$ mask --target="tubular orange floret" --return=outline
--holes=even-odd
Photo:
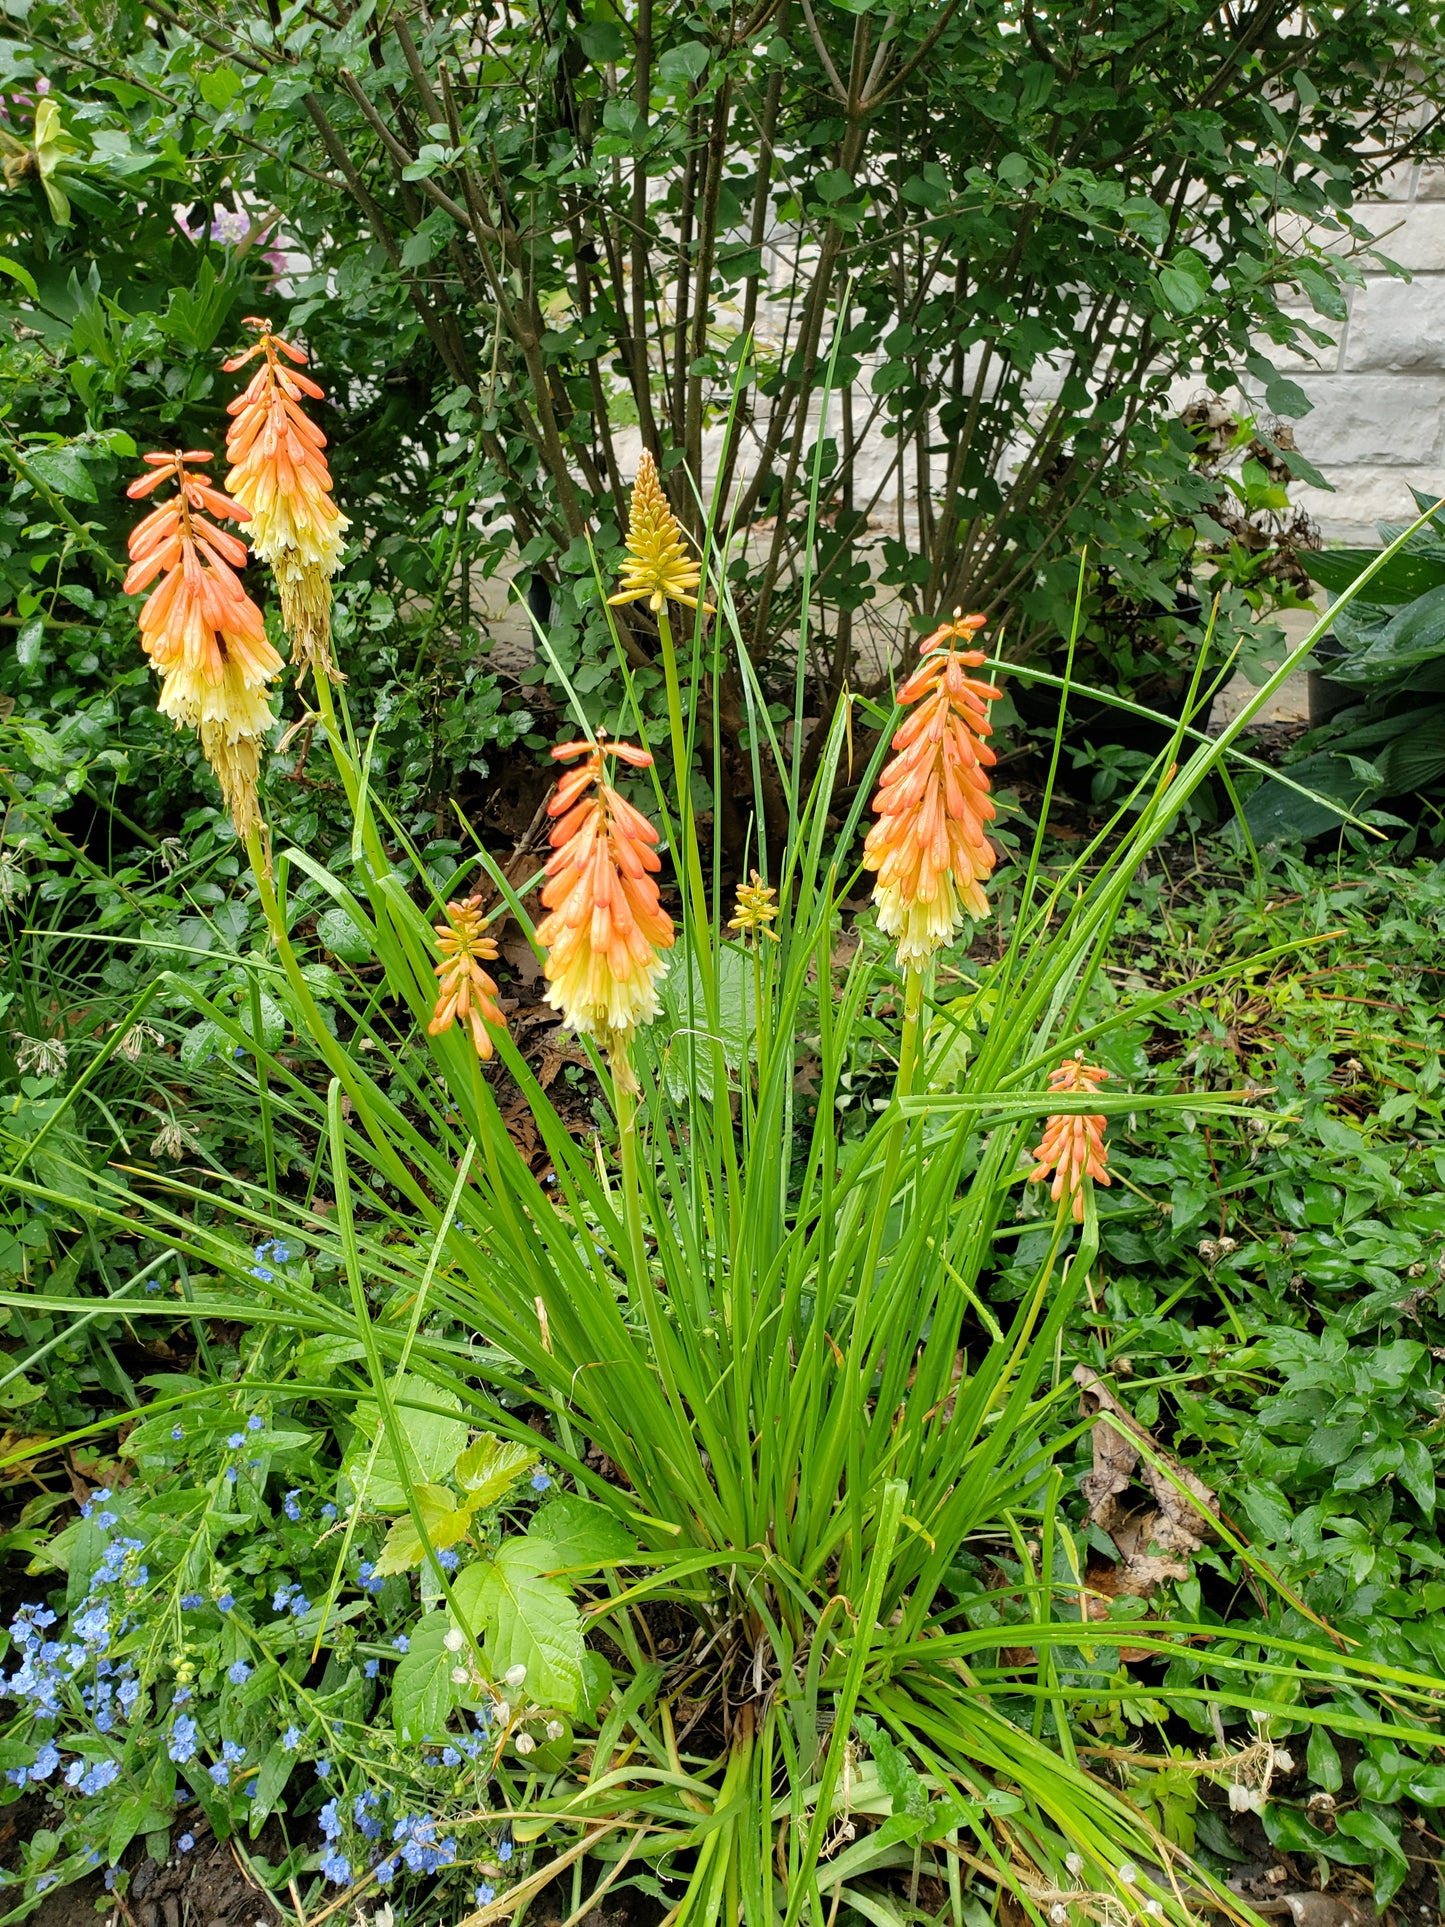
[[[1050,1194],[1056,1204],[1069,1197],[1075,1222],[1081,1222],[1084,1214],[1083,1178],[1087,1177],[1108,1187],[1112,1183],[1107,1173],[1107,1152],[1104,1136],[1106,1120],[1102,1114],[1064,1113],[1047,1117],[1043,1138],[1032,1154],[1037,1161],[1029,1180],[1038,1183],[1054,1173]],[[1057,1094],[1091,1095],[1110,1075],[1107,1070],[1068,1058],[1049,1075],[1050,1090]]]
[[[957,641],[972,641],[986,618],[957,612],[926,640],[918,667],[897,692],[899,704],[920,704],[891,740],[895,755],[883,770],[872,808],[879,818],[867,837],[863,863],[878,874],[873,893],[880,929],[896,938],[899,967],[918,969],[960,930],[965,913],[983,919],[990,911],[982,885],[996,861],[984,827],[996,815],[986,771],[997,759],[984,740],[991,728],[986,706],[1000,691],[966,674],[987,660],[982,651],[957,649]]]
[[[442,1034],[460,1019],[468,1026],[478,1057],[491,1060],[495,1049],[486,1025],[505,1027],[505,1020],[496,1002],[499,987],[481,964],[498,956],[496,941],[486,934],[489,920],[481,914],[479,896],[446,903],[447,923],[434,925],[443,959],[434,968],[440,984],[433,1016],[427,1027],[430,1035]]]
[[[265,685],[281,670],[281,659],[266,637],[263,618],[234,573],[248,560],[245,543],[206,517],[248,520],[247,508],[220,492],[196,467],[213,459],[208,450],[183,450],[145,455],[148,472],[129,485],[127,496],[137,500],[170,481],[177,493],[154,507],[133,530],[128,547],[131,566],[124,583],[125,593],[138,594],[160,575],[161,579],[138,612],[142,646],[162,679],[158,708],[178,725],[197,729],[204,752],[218,779],[240,836],[261,825],[257,795],[261,741],[273,723]]]
[[[614,607],[646,598],[651,612],[660,612],[667,599],[697,609],[701,567],[688,555],[684,533],[662,491],[655,460],[645,449],[640,457],[631,503],[621,590],[608,599]],[[709,614],[714,612],[709,604],[702,605]]]
[[[651,754],[630,744],[599,739],[596,744],[580,741],[560,745],[551,752],[556,760],[585,759],[561,778],[547,812],[556,819],[542,900],[549,914],[537,928],[537,939],[546,949],[547,1000],[573,1029],[593,1036],[611,1058],[618,1077],[632,1085],[625,1049],[638,1028],[659,1011],[657,986],[667,970],[663,952],[674,943],[672,920],[661,907],[654,875],[660,868],[657,829],[607,782],[605,758],[615,756],[637,768],[651,766]]]
[[[231,373],[259,356],[262,361],[244,391],[227,406],[234,419],[227,435],[228,486],[251,513],[253,551],[272,568],[296,666],[341,681],[331,656],[331,579],[339,566],[346,522],[332,498],[332,481],[325,455],[326,437],[304,412],[303,397],[319,400],[325,391],[297,369],[307,360],[304,352],[273,333],[267,320],[249,316],[245,324],[260,331],[254,346],[222,364]]]

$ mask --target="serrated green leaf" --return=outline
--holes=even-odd
[[[608,1507],[572,1494],[560,1494],[543,1505],[533,1518],[531,1530],[555,1546],[559,1566],[585,1571],[638,1559],[638,1543]]]
[[[393,1724],[400,1740],[411,1745],[441,1733],[456,1702],[456,1689],[450,1677],[456,1660],[444,1643],[450,1627],[445,1613],[426,1614],[410,1634],[409,1649],[396,1668],[392,1683],[391,1704]]]
[[[445,1488],[427,1483],[414,1488],[414,1496],[423,1526],[433,1548],[440,1550],[455,1544],[465,1537],[471,1523],[471,1508],[458,1505],[453,1494]],[[384,1576],[406,1572],[420,1565],[425,1557],[425,1546],[415,1519],[409,1513],[393,1522],[376,1565],[377,1573]]]
[[[39,480],[60,495],[90,503],[98,500],[94,482],[78,449],[67,444],[44,448],[31,448],[23,452],[28,467]]]
[[[580,1616],[564,1585],[544,1575],[561,1563],[553,1544],[525,1535],[504,1541],[494,1558],[467,1567],[453,1587],[457,1605],[475,1632],[484,1629],[488,1659],[497,1680],[519,1664],[526,1669],[525,1690],[529,1699],[562,1712],[575,1711],[583,1693],[583,1647]]]
[[[405,1444],[406,1465],[398,1467],[377,1406],[368,1402],[358,1405],[353,1420],[361,1437],[346,1451],[342,1471],[362,1497],[366,1509],[395,1513],[406,1511],[408,1488],[447,1476],[467,1442],[470,1429],[464,1419],[450,1415],[460,1410],[458,1398],[410,1373],[390,1391]],[[421,1405],[444,1408],[439,1412],[417,1409]]]
[[[455,1478],[471,1495],[473,1509],[496,1505],[518,1479],[538,1461],[538,1452],[516,1441],[504,1441],[484,1431],[459,1455],[455,1464]]]

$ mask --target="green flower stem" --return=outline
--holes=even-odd
[[[634,1303],[640,1304],[647,1326],[653,1363],[675,1411],[682,1412],[687,1404],[677,1379],[673,1340],[662,1305],[662,1295],[652,1281],[644,1232],[637,1140],[637,1106],[635,1084],[625,1045],[609,1053],[613,1075],[613,1106],[619,1134],[618,1160],[623,1216],[632,1275]]]
[[[666,603],[657,614],[667,698],[671,747],[688,887],[691,894],[696,943],[705,957],[710,935],[705,891],[693,815],[690,780],[690,768],[683,714],[679,672],[675,644]],[[709,981],[710,973],[704,970],[704,983]]]

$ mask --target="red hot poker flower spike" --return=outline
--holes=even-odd
[[[1100,1114],[1066,1113],[1049,1115],[1042,1140],[1032,1153],[1037,1162],[1029,1181],[1039,1182],[1054,1174],[1050,1195],[1056,1204],[1069,1197],[1075,1222],[1082,1222],[1084,1211],[1083,1178],[1109,1186],[1111,1182],[1106,1170],[1105,1117]],[[1090,1066],[1077,1059],[1064,1060],[1049,1076],[1050,1090],[1056,1093],[1091,1095],[1111,1074],[1101,1067]]]

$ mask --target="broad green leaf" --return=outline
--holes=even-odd
[[[413,1490],[423,1525],[433,1547],[440,1550],[455,1544],[465,1537],[471,1522],[471,1508],[458,1505],[454,1496],[446,1488],[431,1484],[421,1484]],[[376,1570],[382,1577],[405,1572],[421,1564],[425,1556],[425,1547],[414,1519],[409,1512],[393,1522],[376,1565]]]
[[[317,918],[316,931],[318,941],[325,949],[349,964],[358,965],[368,963],[373,955],[371,942],[345,911],[339,908],[331,908]]]
[[[345,1455],[342,1471],[359,1492],[364,1481],[363,1504],[369,1510],[397,1513],[407,1510],[407,1490],[414,1485],[447,1477],[468,1440],[469,1428],[464,1419],[448,1415],[459,1410],[459,1400],[453,1395],[412,1374],[390,1390],[405,1443],[406,1466],[397,1467],[378,1407],[368,1402],[357,1405],[353,1420],[360,1436]],[[434,1411],[417,1409],[422,1404],[443,1409]],[[366,1476],[374,1448],[375,1462]]]
[[[1189,315],[1203,305],[1210,295],[1210,274],[1207,266],[1191,249],[1181,249],[1158,273],[1157,280],[1165,305],[1176,314]]]
[[[278,1743],[272,1746],[263,1760],[256,1778],[256,1791],[251,1802],[250,1832],[253,1838],[258,1833],[265,1820],[278,1804],[298,1759],[297,1752],[283,1747]]]
[[[639,1551],[635,1539],[607,1507],[572,1494],[560,1494],[543,1505],[533,1518],[531,1530],[555,1546],[559,1566],[585,1571],[638,1559]]]
[[[233,1046],[230,1038],[214,1020],[206,1019],[186,1031],[181,1041],[179,1053],[180,1062],[188,1070],[197,1070],[214,1057],[230,1056]]]
[[[0,273],[18,282],[33,300],[37,298],[37,288],[34,279],[22,265],[5,257],[0,257]]]
[[[199,91],[207,104],[218,110],[224,110],[243,86],[242,77],[229,67],[221,67],[201,74],[199,81]]]
[[[485,1431],[461,1453],[455,1462],[455,1478],[470,1493],[473,1509],[496,1505],[516,1481],[535,1464],[539,1456],[538,1452],[516,1441],[504,1441]]]
[[[297,1379],[323,1383],[330,1379],[342,1364],[359,1361],[365,1357],[365,1349],[360,1339],[339,1334],[327,1334],[304,1340],[297,1348],[291,1360],[292,1371]]]
[[[658,61],[656,71],[659,84],[670,91],[681,91],[702,74],[708,64],[709,50],[702,41],[686,40],[666,50]]]
[[[24,458],[28,467],[39,480],[60,495],[90,503],[98,500],[94,482],[78,449],[68,444],[44,448],[32,448],[24,450]]]
[[[393,1723],[400,1740],[411,1745],[441,1733],[456,1701],[456,1689],[450,1677],[457,1658],[444,1644],[450,1626],[446,1614],[434,1613],[426,1615],[410,1634],[409,1649],[398,1664],[393,1678],[391,1702]]]
[[[1366,592],[1374,604],[1396,605],[1408,603],[1429,590],[1445,585],[1445,561],[1434,557],[1403,552],[1395,556],[1371,579]],[[1339,549],[1299,552],[1299,560],[1308,575],[1334,596],[1343,593],[1377,557],[1379,550]]]
[[[16,635],[15,648],[16,660],[22,667],[31,668],[38,661],[44,636],[44,620],[38,613],[23,624]]]
[[[566,1713],[576,1709],[583,1693],[583,1646],[579,1613],[563,1584],[543,1575],[561,1564],[554,1545],[528,1535],[504,1540],[494,1559],[476,1562],[461,1574],[453,1590],[461,1613],[469,1620],[473,1631],[485,1630],[486,1653],[498,1682],[515,1666],[524,1666],[527,1698]]]

